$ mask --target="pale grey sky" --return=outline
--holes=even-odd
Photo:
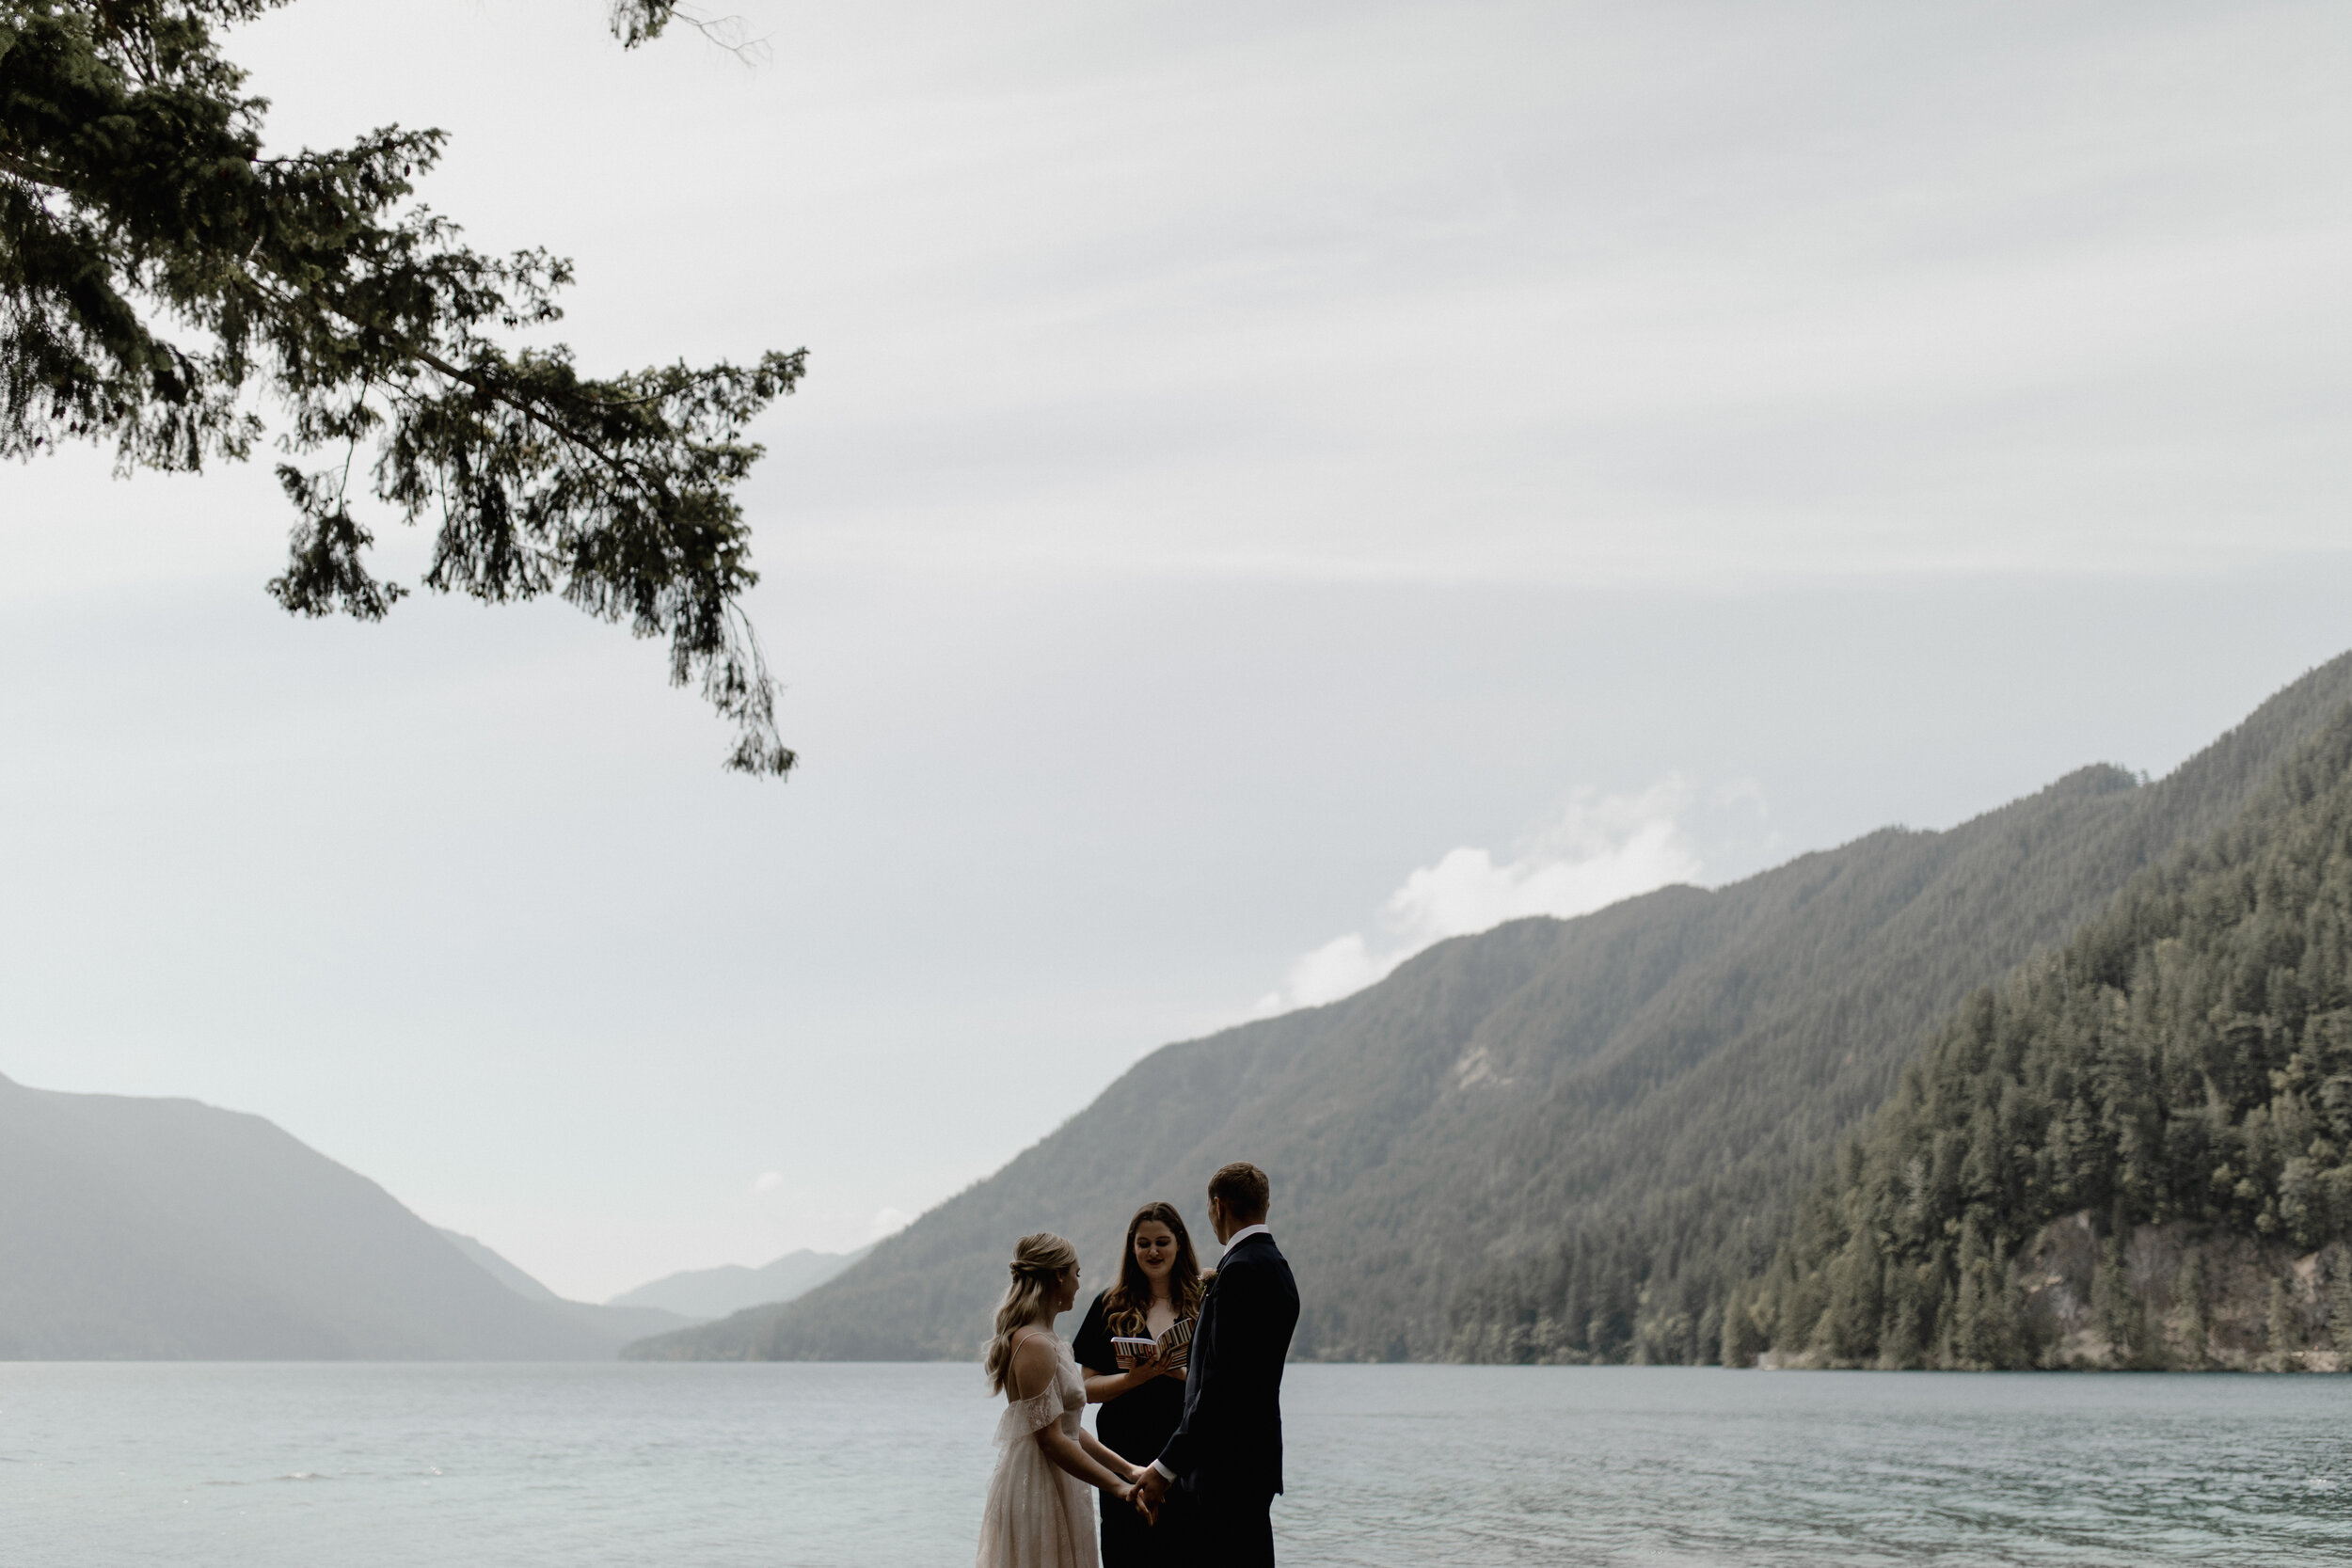
[[[546,243],[580,265],[564,335],[599,367],[808,345],[812,378],[762,426],[772,451],[748,492],[768,581],[755,598],[805,771],[781,788],[721,775],[723,730],[660,679],[660,652],[555,606],[514,613],[412,600],[381,628],[289,622],[262,596],[290,520],[262,470],[117,483],[85,454],[0,474],[0,993],[8,998],[0,1072],[40,1086],[193,1096],[261,1113],[574,1294],[598,1298],[671,1269],[851,1244],[1000,1164],[1154,1044],[1321,993],[1299,961],[1357,936],[1365,968],[1442,929],[1679,873],[1716,882],[1892,821],[1942,826],[2096,759],[2163,771],[2308,665],[2352,645],[2347,541],[2352,15],[2326,6],[787,6],[743,1],[773,57],[748,71],[688,36],[623,56],[594,3],[301,0],[241,40],[283,139],[325,142],[394,118],[454,134],[427,197],[489,247]]]

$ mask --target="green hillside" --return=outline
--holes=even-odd
[[[2296,1365],[2351,1327],[2352,1291],[2341,1240],[2352,1227],[2352,711],[2339,714],[2228,828],[2135,879],[2108,911],[2056,952],[1974,995],[1904,1075],[1893,1101],[1845,1147],[1769,1276],[1742,1299],[1725,1344],[1736,1360],[1767,1341],[1783,1354],[1840,1363],[1947,1367]]]
[[[1063,1127],[804,1298],[632,1346],[644,1356],[899,1358],[972,1355],[983,1336],[1012,1237],[1044,1226],[1073,1236],[1095,1277],[1106,1276],[1124,1216],[1143,1198],[1167,1197],[1198,1215],[1205,1175],[1224,1159],[1256,1159],[1277,1178],[1276,1225],[1306,1297],[1295,1353],[1320,1358],[1713,1359],[1731,1291],[1767,1267],[1802,1191],[1839,1135],[1887,1100],[1901,1069],[1964,999],[2101,912],[2136,873],[2223,827],[2352,694],[2352,656],[2306,676],[2165,781],[2144,785],[2118,768],[2091,768],[1943,833],[1887,830],[1722,889],[1670,888],[1574,921],[1527,920],[1435,947],[1357,997],[1154,1052]]]

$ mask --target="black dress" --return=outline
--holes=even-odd
[[[1183,1418],[1184,1384],[1176,1378],[1157,1377],[1101,1404],[1096,1432],[1103,1444],[1137,1465],[1148,1465],[1162,1450]],[[1177,1562],[1168,1528],[1148,1526],[1132,1507],[1101,1494],[1101,1544],[1104,1568],[1157,1568]],[[1103,1295],[1097,1296],[1073,1343],[1073,1358],[1094,1373],[1112,1374],[1119,1370]]]

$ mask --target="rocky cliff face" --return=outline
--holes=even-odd
[[[2352,1248],[2340,1242],[2308,1252],[2259,1238],[2177,1222],[2137,1226],[2129,1234],[2101,1243],[2089,1210],[2045,1227],[2022,1259],[2018,1274],[2038,1363],[2045,1367],[2154,1370],[2340,1370],[2352,1352]]]

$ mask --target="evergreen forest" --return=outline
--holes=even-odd
[[[2135,879],[2108,910],[2059,949],[1973,996],[1903,1075],[1894,1100],[1842,1148],[1763,1282],[1743,1293],[1725,1338],[1726,1359],[1744,1360],[1762,1345],[1835,1363],[1947,1367],[2289,1365],[2352,1334],[2341,1243],[2352,1224],[2352,710],[2342,711],[2231,826]]]

